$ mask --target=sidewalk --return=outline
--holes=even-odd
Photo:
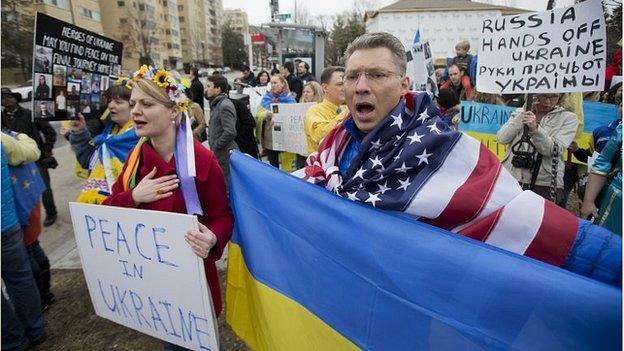
[[[73,153],[68,144],[54,149],[54,155],[58,161],[59,165],[56,169],[50,170],[51,184],[58,213],[57,221],[51,227],[44,227],[43,231],[40,237],[40,241],[50,260],[51,265],[53,269],[80,269],[81,265],[75,242],[68,203],[75,200],[79,193],[84,180],[76,176],[74,169],[74,158]]]

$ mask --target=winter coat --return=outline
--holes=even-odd
[[[557,107],[541,118],[537,129],[529,134],[537,152],[543,156],[535,184],[541,186],[551,186],[553,161],[553,146],[555,142],[558,155],[558,160],[556,180],[556,188],[563,188],[564,161],[563,154],[570,144],[574,141],[577,130],[578,120],[575,114],[563,108]],[[529,169],[517,168],[512,165],[512,146],[521,139],[523,133],[522,110],[518,109],[508,120],[497,133],[497,142],[507,145],[507,150],[502,162],[506,169],[521,183],[530,184],[532,171]]]

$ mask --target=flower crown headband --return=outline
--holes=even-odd
[[[175,109],[180,112],[183,112],[187,110],[190,101],[184,92],[184,89],[190,87],[190,81],[183,79],[179,83],[169,72],[164,69],[158,69],[152,66],[142,65],[139,70],[135,71],[131,81],[127,81],[126,77],[126,86],[130,89],[132,89],[133,83],[141,79],[145,79],[153,81],[156,85],[165,90],[170,100],[176,104]],[[119,82],[122,78],[117,81]]]

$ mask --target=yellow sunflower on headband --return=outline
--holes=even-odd
[[[156,73],[153,78],[153,81],[160,87],[165,89],[169,87],[170,83],[170,77],[169,73],[165,70],[161,69],[156,72]]]

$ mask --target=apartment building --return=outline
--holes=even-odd
[[[224,10],[224,19],[234,31],[241,34],[245,37],[245,36],[249,36],[249,26],[247,13],[245,11],[238,9],[228,9]],[[250,39],[246,39],[247,42]]]
[[[180,68],[182,63],[182,52],[178,13],[178,4],[176,0],[99,0],[101,8],[107,10],[102,12],[102,24],[105,35],[123,42],[124,48],[123,69],[129,72],[136,70],[141,62],[145,62],[149,57],[158,66]]]
[[[179,0],[178,8],[181,38],[182,52],[184,64],[190,66],[221,66],[223,63],[223,57],[221,41],[221,28],[223,15],[222,0]]]
[[[102,25],[101,14],[101,10],[98,1],[88,0],[35,0],[33,7],[33,12],[40,12],[99,34],[104,34]]]
[[[223,55],[221,41],[221,29],[223,18],[222,0],[36,0],[32,6],[25,6],[18,0],[7,0],[2,2],[3,23],[21,15],[33,15],[37,11],[108,37],[121,41],[124,45],[123,70],[130,73],[137,69],[140,62],[145,62],[148,58],[156,65],[181,69],[184,65],[223,66]]]

